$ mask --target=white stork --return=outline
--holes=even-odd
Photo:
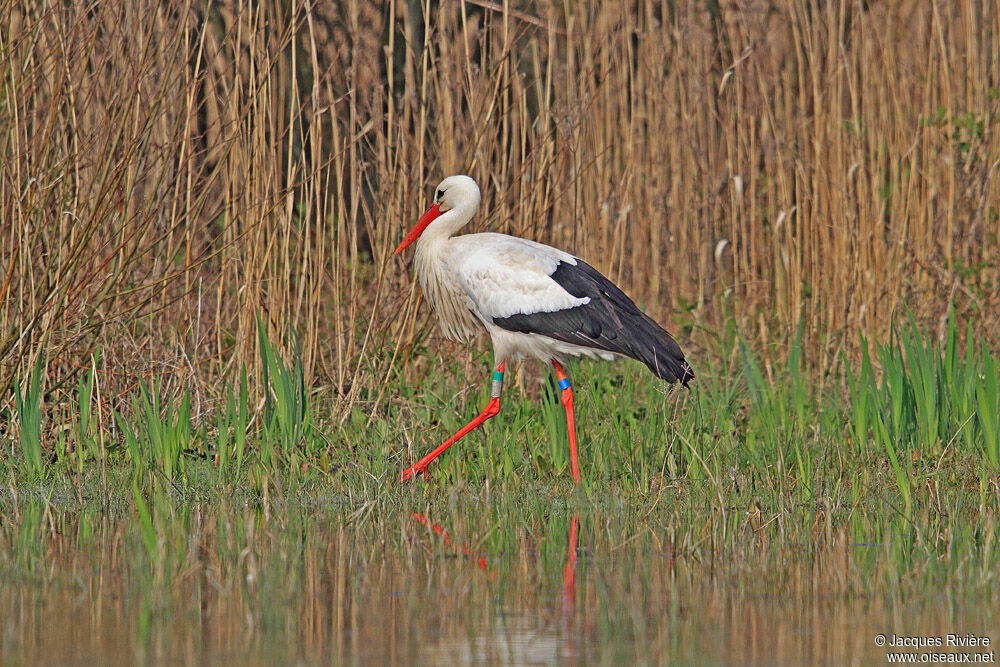
[[[674,339],[607,278],[577,257],[544,244],[497,233],[481,233],[453,237],[475,214],[482,198],[477,183],[468,176],[458,175],[445,178],[438,186],[432,203],[394,252],[398,254],[416,240],[414,267],[420,284],[448,339],[466,340],[484,326],[492,338],[495,363],[490,401],[477,417],[403,473],[403,481],[425,471],[428,465],[455,442],[499,412],[505,362],[530,357],[552,365],[560,388],[569,434],[573,480],[580,482],[571,385],[560,362],[569,356],[585,355],[609,360],[621,354],[643,362],[659,379],[686,384],[695,376]]]

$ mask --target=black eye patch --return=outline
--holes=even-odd
[[[439,201],[444,195],[444,190],[442,189],[438,189],[435,196],[435,201]]]

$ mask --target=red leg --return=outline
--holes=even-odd
[[[571,463],[573,479],[577,483],[581,483],[581,477],[579,465],[573,406],[573,392],[568,378],[559,362],[553,359],[552,363],[561,392],[561,402],[565,410],[570,443]]]
[[[417,474],[423,473],[428,465],[452,445],[468,433],[476,428],[499,412],[505,362],[502,361],[494,370],[493,381],[491,392],[491,397],[487,405],[479,415],[442,444],[426,455],[415,464],[403,472],[401,480],[405,481]]]

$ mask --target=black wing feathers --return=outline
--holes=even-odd
[[[565,342],[622,354],[642,362],[659,377],[670,382],[679,381],[686,385],[695,376],[679,347],[672,337],[654,321],[639,310],[631,299],[593,267],[578,259],[576,265],[560,262],[550,277],[572,295],[579,298],[590,297],[589,303],[561,311],[516,314],[503,318],[493,318],[494,324],[510,331],[540,334]]]

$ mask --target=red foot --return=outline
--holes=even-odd
[[[407,481],[417,475],[422,474],[426,471],[423,469],[418,469],[416,465],[414,465],[406,469],[402,474],[401,481]]]

